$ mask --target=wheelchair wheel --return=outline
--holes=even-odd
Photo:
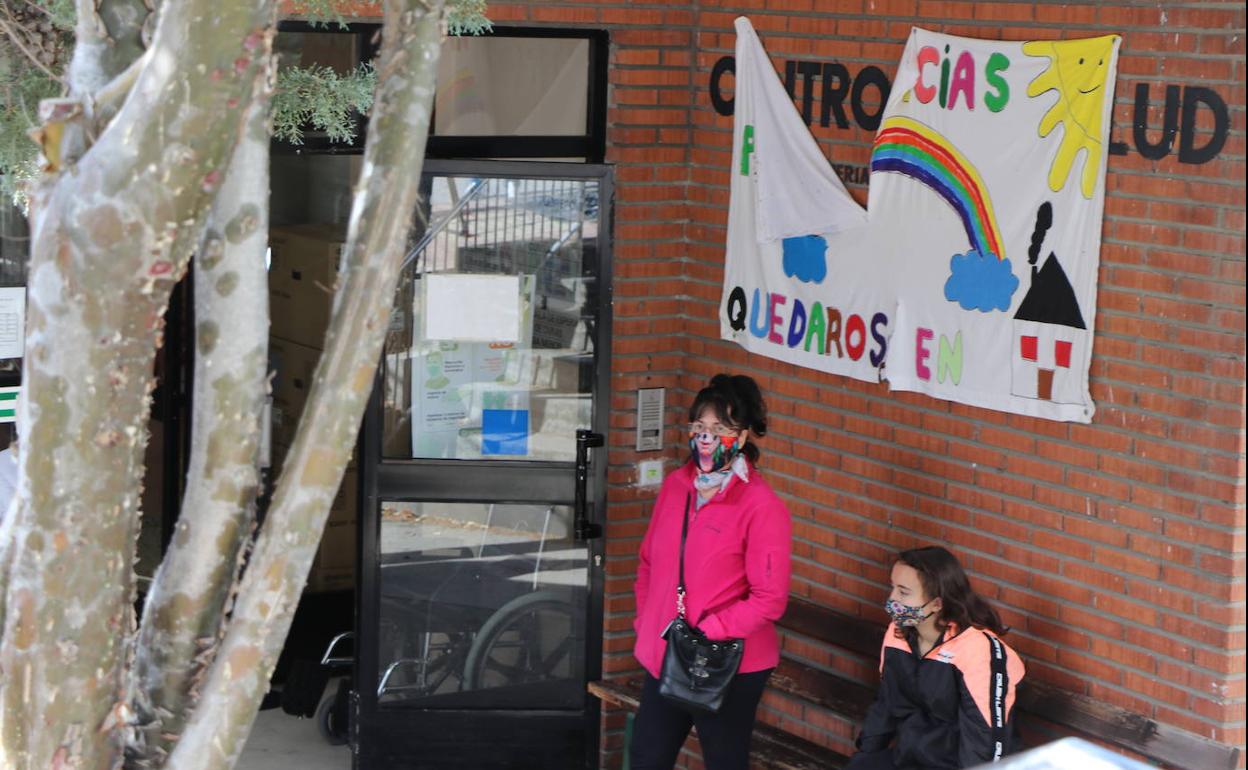
[[[339,683],[334,695],[323,699],[316,713],[316,724],[321,735],[332,747],[346,744],[349,739],[349,679],[343,679]]]
[[[560,594],[553,591],[539,591],[518,597],[504,605],[490,617],[478,632],[468,653],[465,665],[465,689],[473,690],[572,677],[579,631],[574,607]]]

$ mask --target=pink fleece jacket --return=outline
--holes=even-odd
[[[779,660],[779,639],[774,625],[784,612],[789,595],[791,527],[788,509],[753,466],[747,483],[734,476],[727,488],[697,510],[693,466],[690,462],[665,478],[641,547],[635,591],[637,612],[633,627],[638,634],[633,654],[645,669],[658,677],[667,643],[660,635],[675,615],[682,521],[687,498],[689,502],[690,521],[685,560],[687,617],[712,639],[744,638],[745,642],[740,674],[772,668]]]

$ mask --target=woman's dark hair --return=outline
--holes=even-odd
[[[1008,630],[993,607],[973,590],[963,569],[956,557],[948,550],[939,546],[928,546],[901,552],[897,558],[898,562],[910,566],[917,572],[926,597],[930,600],[937,598],[942,599],[942,608],[938,619],[941,625],[956,624],[961,630],[972,626],[988,630],[1003,636]]]
[[[743,375],[730,375],[721,373],[714,376],[707,385],[698,392],[689,410],[689,422],[697,421],[706,409],[712,408],[722,422],[736,429],[749,429],[751,436],[765,436],[767,428],[765,404],[759,387],[751,377]],[[741,452],[752,462],[757,463],[759,456],[759,451],[755,444],[747,441]]]

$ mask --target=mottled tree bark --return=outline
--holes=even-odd
[[[17,500],[0,536],[0,766],[23,770],[145,768],[227,770],[237,761],[287,633],[371,389],[413,214],[432,101],[441,21],[441,1],[387,0],[378,86],[325,353],[318,365],[307,407],[241,584],[235,578],[250,525],[257,483],[256,455],[266,363],[267,308],[262,258],[267,232],[267,134],[263,104],[271,60],[272,0],[167,0],[146,53],[140,12],[151,0],[79,0],[81,46],[75,56],[70,99],[50,104],[58,121],[42,137],[52,165],[33,195],[27,346]],[[133,563],[154,357],[170,292],[200,238],[197,283],[196,415],[188,488],[173,545],[153,584],[140,633],[133,634]]]
[[[325,350],[316,369],[309,399],[242,583],[226,635],[209,671],[194,715],[170,758],[169,766],[178,770],[206,770],[232,767],[241,751],[287,633],[323,527],[353,447],[379,359],[401,261],[412,222],[430,114],[440,36],[440,3],[428,7],[416,0],[386,0],[384,40],[378,66],[379,76],[363,166],[351,215],[344,261]]]
[[[85,97],[93,96],[140,57],[145,50],[144,29],[151,29],[155,5],[151,0],[76,0],[77,19],[74,54],[66,74],[72,96]]]
[[[0,652],[0,739],[7,768],[115,768],[121,759],[125,726],[133,719],[127,691],[128,637],[133,627],[133,563],[154,357],[171,288],[185,268],[197,229],[220,184],[223,166],[241,131],[243,114],[268,63],[273,14],[269,0],[187,0],[162,8],[150,56],[117,116],[76,163],[42,184],[32,200],[32,252],[29,272],[27,349],[19,421],[23,431],[18,496],[9,533],[14,547],[8,563],[3,641]]]
[[[194,690],[214,652],[238,570],[244,543],[251,532],[259,480],[258,457],[267,386],[268,302],[265,260],[268,233],[270,88],[265,86],[248,111],[245,133],[234,152],[194,259],[196,351],[193,394],[192,443],[186,487],[174,536],[147,596],[134,657],[135,704],[141,727],[135,749],[158,765],[172,748],[195,701]]]

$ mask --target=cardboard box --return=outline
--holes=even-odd
[[[321,354],[319,350],[282,339],[269,338],[269,366],[272,373],[271,393],[273,402],[272,415],[272,440],[275,445],[288,446],[293,443],[296,429],[312,386],[314,372]]]
[[[298,225],[272,228],[269,238],[271,258],[269,271],[270,329],[271,336],[320,350],[323,346],[331,310],[344,243],[345,233],[341,227],[326,225]]]
[[[355,570],[353,561],[347,565],[337,566],[328,565],[323,561],[320,552],[314,562],[304,590],[313,593],[324,593],[338,591],[353,590],[355,586]],[[351,547],[354,548],[354,526],[352,524]],[[330,537],[331,533],[327,528],[325,537]],[[344,536],[346,528],[338,528],[344,530]]]
[[[322,351],[277,338],[269,338],[269,366],[273,376],[271,387],[272,406],[271,411],[271,467],[279,471],[286,450],[294,441],[296,431],[310,393],[314,374]],[[348,469],[356,466],[356,454],[353,450],[348,460]]]

